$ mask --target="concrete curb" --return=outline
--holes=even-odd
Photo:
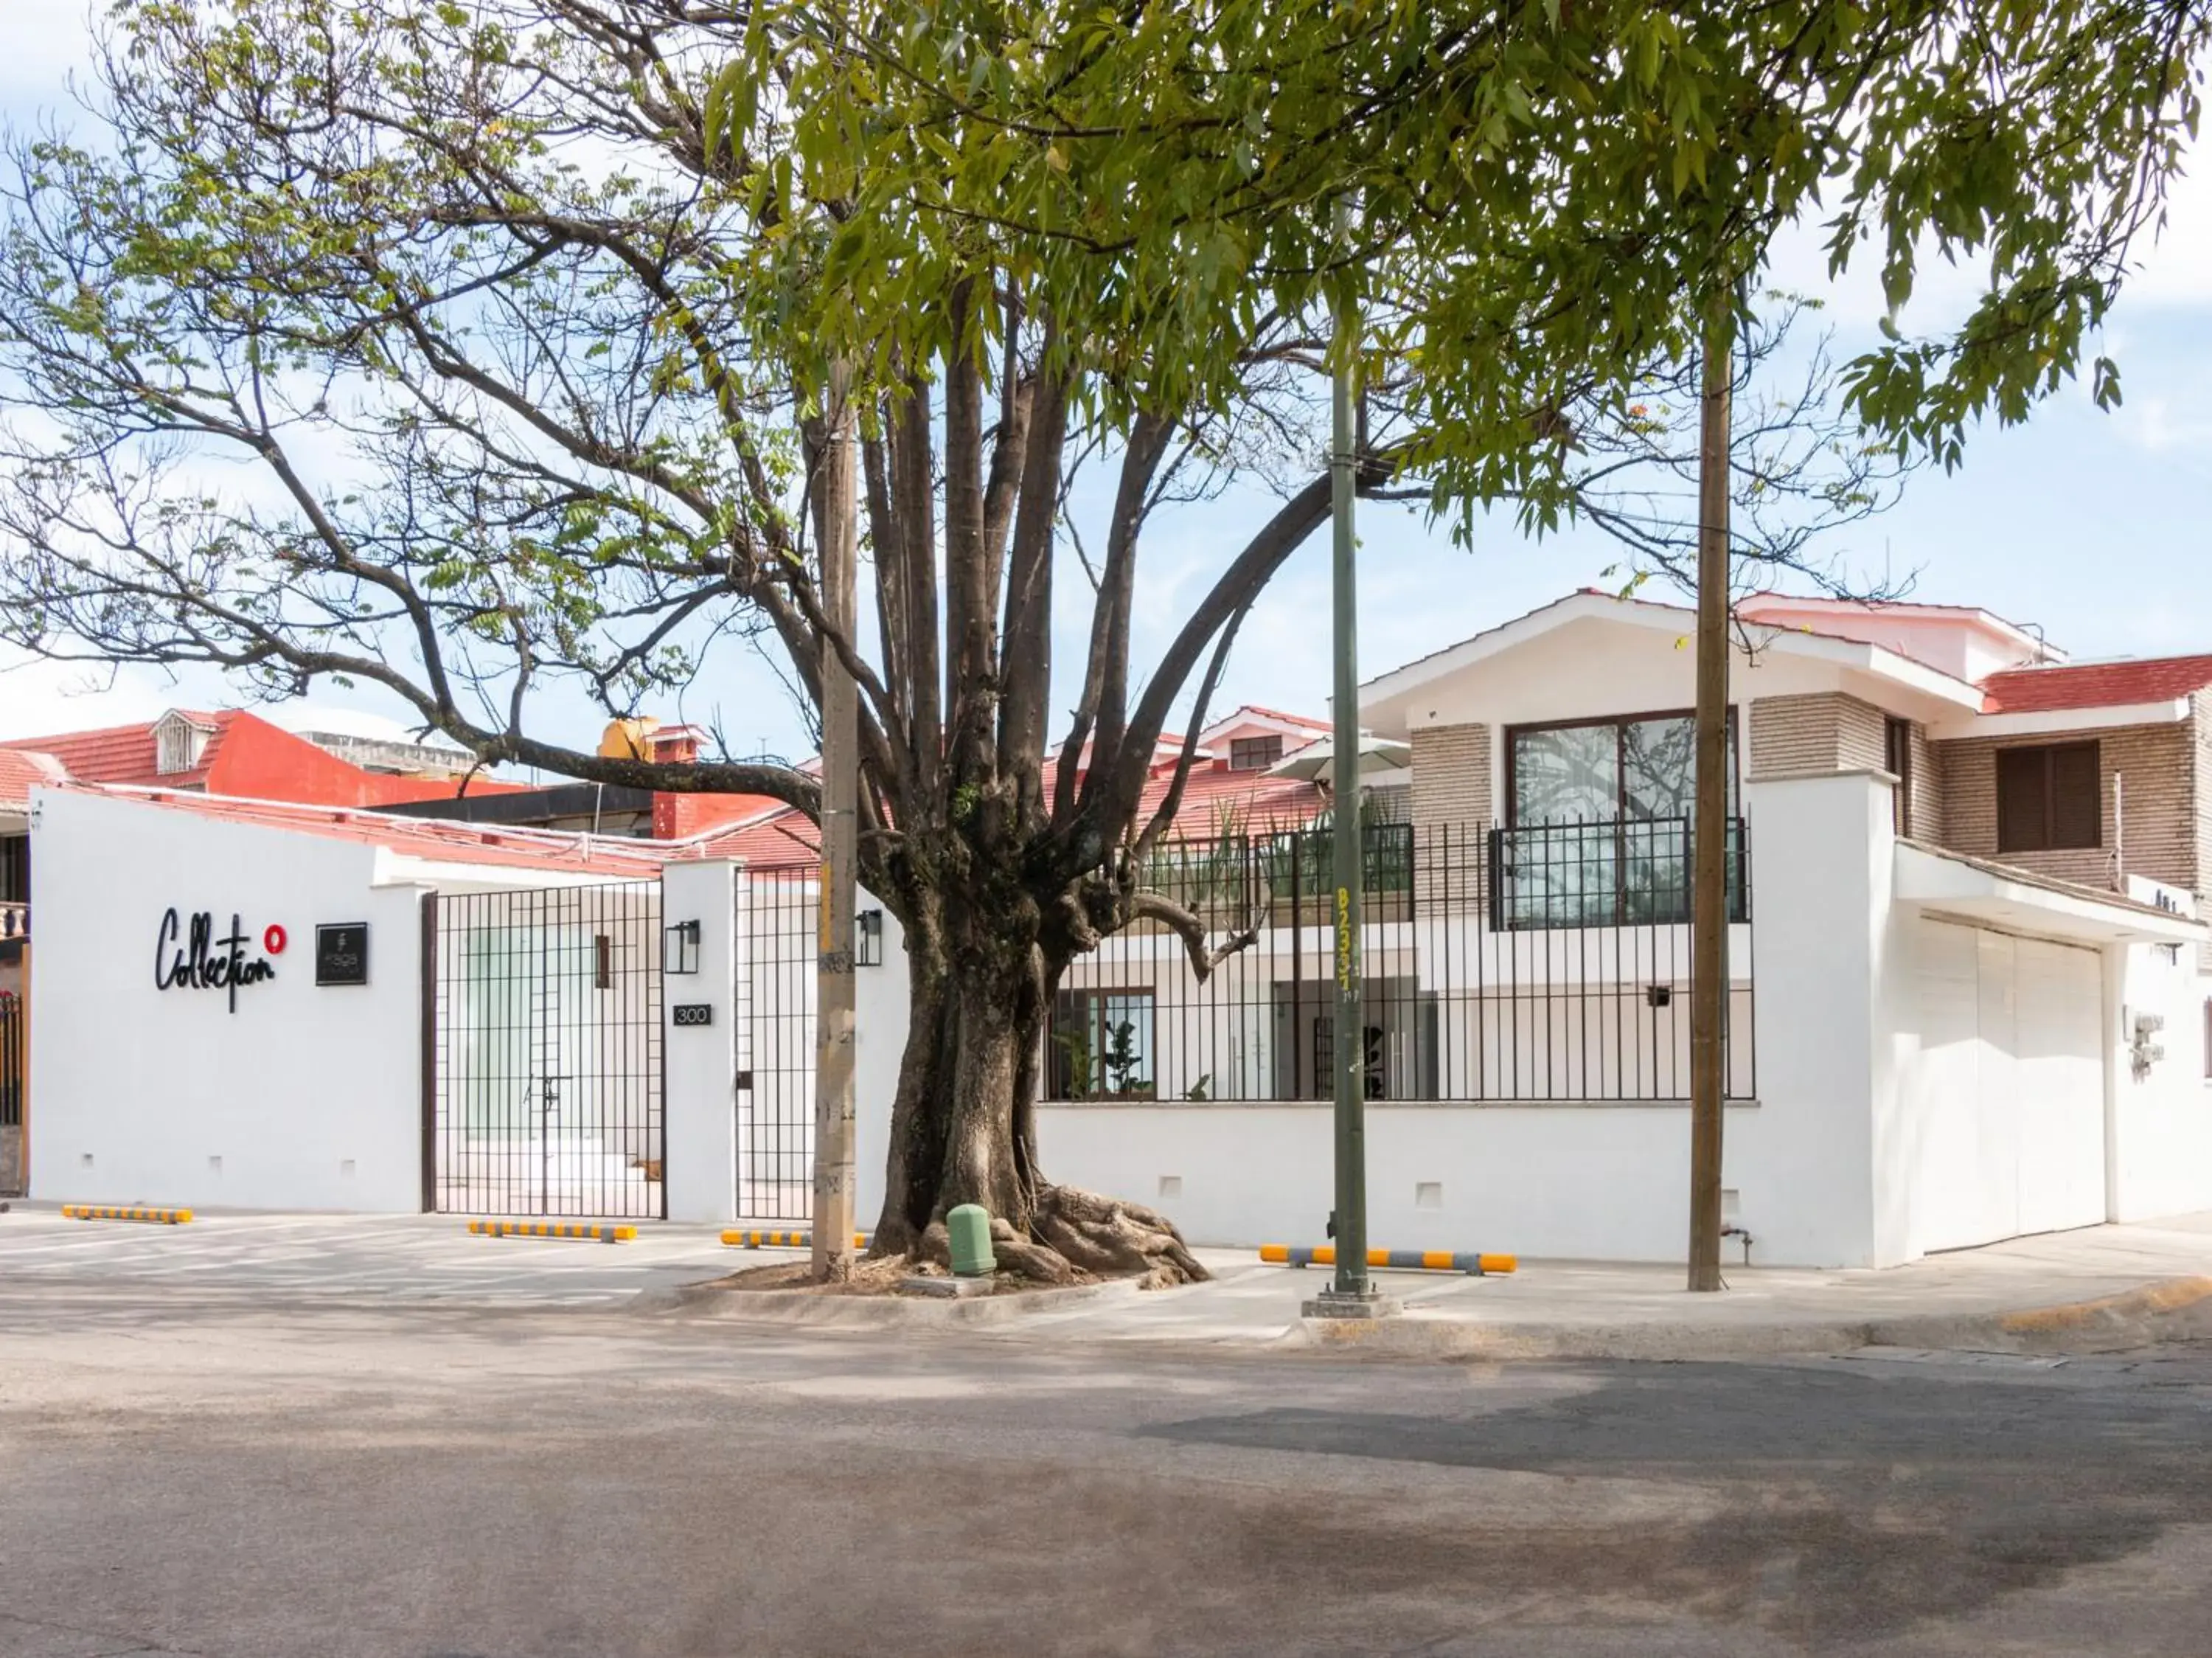
[[[1291,1327],[1283,1342],[1253,1350],[1291,1350],[1408,1361],[1626,1359],[1670,1362],[1765,1358],[1838,1353],[1870,1346],[2030,1352],[2090,1332],[2112,1336],[2114,1345],[2155,1344],[2162,1336],[2160,1320],[2212,1298],[2212,1276],[2162,1280],[2095,1300],[1984,1314],[1911,1315],[1851,1320],[1650,1325],[1487,1323],[1424,1316],[1419,1313],[1373,1323],[1313,1320]]]
[[[1939,1315],[1884,1322],[1876,1326],[1880,1344],[1895,1344],[1949,1333],[1981,1338],[2001,1350],[2032,1350],[2037,1345],[2090,1332],[2156,1340],[2161,1320],[2212,1298],[2212,1276],[2196,1275],[2154,1281],[2130,1290],[2095,1299],[2007,1312],[1979,1319],[1947,1320]]]
[[[636,1312],[680,1312],[736,1323],[822,1329],[902,1330],[1005,1326],[1101,1302],[1127,1300],[1140,1293],[1139,1280],[1123,1280],[963,1298],[928,1298],[881,1295],[825,1295],[802,1290],[734,1291],[714,1280],[642,1292],[626,1305]]]

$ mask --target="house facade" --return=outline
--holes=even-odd
[[[796,814],[769,807],[676,838],[554,832],[495,820],[231,801],[200,789],[77,783],[45,775],[26,785],[40,911],[61,923],[34,959],[28,1116],[33,1195],[103,1201],[795,1222],[806,1216],[812,1148],[817,843]],[[1741,606],[1732,659],[1724,1192],[1733,1244],[1760,1263],[1882,1265],[2008,1235],[2212,1207],[2212,1110],[2204,1030],[2212,966],[2199,914],[2212,857],[2212,657],[2075,664],[2035,636],[1979,612],[1758,599]],[[1374,774],[1364,814],[1363,1028],[1371,1234],[1379,1245],[1589,1259],[1680,1259],[1687,1232],[1691,616],[1680,608],[1584,592],[1380,677],[1362,690],[1373,750],[1407,763]],[[1333,914],[1328,798],[1310,759],[1323,722],[1247,707],[1197,733],[1182,812],[1146,875],[1238,949],[1201,978],[1177,935],[1139,925],[1070,966],[1057,991],[1037,1125],[1053,1178],[1157,1204],[1199,1243],[1318,1242],[1332,1202]],[[908,1000],[896,921],[864,893],[857,951],[860,1208],[877,1207]],[[1172,740],[1158,754],[1149,800],[1164,799],[1183,754]],[[131,1045],[103,1034],[118,1019],[148,1033]],[[212,965],[234,951],[269,976]]]
[[[2212,1205],[2212,1098],[2205,1082],[2208,738],[2212,658],[2077,666],[2039,637],[1979,611],[1763,599],[1739,607],[1732,669],[1726,1211],[1755,1260],[1877,1265],[2002,1237]],[[1364,1042],[1372,1236],[1391,1246],[1589,1258],[1678,1259],[1686,1234],[1692,616],[1678,608],[1584,592],[1379,678],[1362,690],[1362,723],[1411,751],[1405,806],[1366,823]],[[1064,987],[1093,1005],[1039,1115],[1043,1155],[1054,1177],[1156,1203],[1204,1242],[1315,1241],[1330,1204],[1332,996],[1326,835],[1194,843],[1155,875],[1224,930],[1253,928],[1255,942],[1198,984],[1172,936],[1126,933],[1071,970]],[[864,1047],[879,1041],[889,1007],[864,1025]]]

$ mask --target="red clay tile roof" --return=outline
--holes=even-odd
[[[2034,712],[2123,706],[2175,700],[2212,686],[2212,654],[2132,661],[2021,668],[1994,673],[1983,681],[1986,713]]]
[[[157,768],[156,722],[0,742],[0,749],[33,749],[54,755],[82,782],[169,789],[200,789],[244,798],[286,799],[321,805],[366,808],[453,796],[462,791],[457,778],[401,776],[366,771],[350,760],[244,710],[208,713],[178,710],[210,732],[198,765],[187,771],[163,774]],[[467,793],[511,793],[527,785],[479,775],[468,780]]]
[[[1221,833],[1226,820],[1234,819],[1234,833],[1265,833],[1305,826],[1326,804],[1326,792],[1315,783],[1217,765],[1194,768],[1168,838],[1200,840]],[[669,846],[671,858],[737,858],[761,869],[811,864],[819,859],[819,839],[815,826],[795,809],[787,808],[746,823]],[[1162,771],[1147,782],[1136,820],[1140,830],[1166,795],[1172,776]]]
[[[1261,705],[1248,704],[1242,705],[1215,722],[1208,729],[1217,728],[1234,722],[1238,716],[1248,715],[1270,719],[1322,733],[1330,728],[1328,721],[1270,708]]]
[[[792,866],[814,867],[820,856],[818,832],[814,824],[795,808],[787,808],[763,817],[670,847],[671,858],[738,858],[757,869]]]
[[[1175,839],[1206,839],[1220,833],[1226,826],[1234,833],[1259,833],[1304,826],[1326,804],[1326,792],[1315,782],[1269,775],[1266,771],[1236,771],[1218,766],[1194,766],[1169,835]],[[1164,799],[1172,779],[1172,772],[1161,772],[1147,783],[1136,820],[1140,831]]]
[[[427,860],[456,864],[528,868],[611,877],[654,878],[669,858],[666,846],[650,841],[544,830],[480,827],[458,822],[391,815],[363,809],[247,800],[182,790],[75,783],[61,785],[72,792],[100,795],[212,819],[376,845]]]
[[[77,781],[126,784],[152,784],[183,788],[205,783],[235,711],[209,713],[184,710],[185,717],[211,731],[198,765],[185,772],[162,774],[157,771],[154,722],[0,742],[0,748],[35,750],[55,757]]]
[[[59,762],[48,754],[21,750],[0,750],[0,807],[20,810],[27,807],[32,787],[49,787],[67,780],[68,773]]]

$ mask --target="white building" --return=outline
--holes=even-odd
[[[809,843],[762,822],[670,843],[623,841],[142,790],[33,789],[37,941],[31,968],[30,1189],[36,1198],[255,1207],[804,1220],[811,1160],[815,877]],[[2212,1093],[2206,1083],[2206,929],[2195,918],[2212,869],[2212,657],[2069,665],[2033,637],[1976,611],[1755,600],[1742,607],[1733,675],[1735,782],[1725,1170],[1729,1216],[1756,1261],[1877,1265],[2013,1234],[2212,1207]],[[1364,939],[1370,1234],[1378,1246],[1679,1260],[1687,1235],[1688,613],[1583,593],[1376,680],[1362,693],[1362,721],[1411,759],[1372,799]],[[1278,777],[1312,723],[1248,709],[1203,733],[1210,810],[1156,858],[1155,878],[1218,929],[1258,933],[1201,986],[1169,935],[1126,931],[1068,970],[1057,1005],[1039,1133],[1052,1177],[1158,1204],[1200,1243],[1318,1242],[1331,1202],[1329,930],[1315,792]],[[880,914],[860,976],[860,1212],[876,1210],[906,1005],[896,924]]]
[[[2009,1235],[2212,1206],[2212,1096],[2206,1086],[2204,930],[2193,917],[2212,863],[2212,657],[2076,667],[2021,631],[1978,611],[1761,600],[1743,606],[1732,673],[1737,799],[1725,1172],[1728,1213],[1760,1261],[1878,1265]],[[1363,723],[1411,747],[1410,811],[1368,830],[1368,1151],[1371,1234],[1379,1245],[1589,1258],[1679,1259],[1687,1237],[1687,844],[1691,617],[1679,608],[1583,593],[1372,681],[1362,693]],[[1122,935],[1067,974],[1053,1100],[1040,1112],[1042,1155],[1053,1177],[1157,1204],[1200,1242],[1318,1241],[1330,1204],[1329,931],[1315,889],[1328,866],[1325,844],[1284,838],[1188,856],[1200,869],[1162,872],[1224,927],[1263,922],[1259,943],[1199,987],[1165,936]],[[897,1011],[890,997],[866,1027],[876,1044]]]

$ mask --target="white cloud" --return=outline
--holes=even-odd
[[[2168,203],[2167,222],[2156,241],[2143,254],[2126,290],[2124,309],[2145,305],[2162,307],[2199,307],[2212,303],[2212,155],[2191,155],[2195,169],[2175,182]]]
[[[2199,414],[2185,413],[2172,399],[2155,395],[2128,406],[2119,424],[2122,435],[2154,454],[2199,455],[2212,454],[2212,419]]]
[[[216,686],[188,686],[148,670],[109,669],[94,665],[51,663],[8,653],[0,655],[0,738],[39,736],[151,720],[172,706],[225,705],[231,700]]]

